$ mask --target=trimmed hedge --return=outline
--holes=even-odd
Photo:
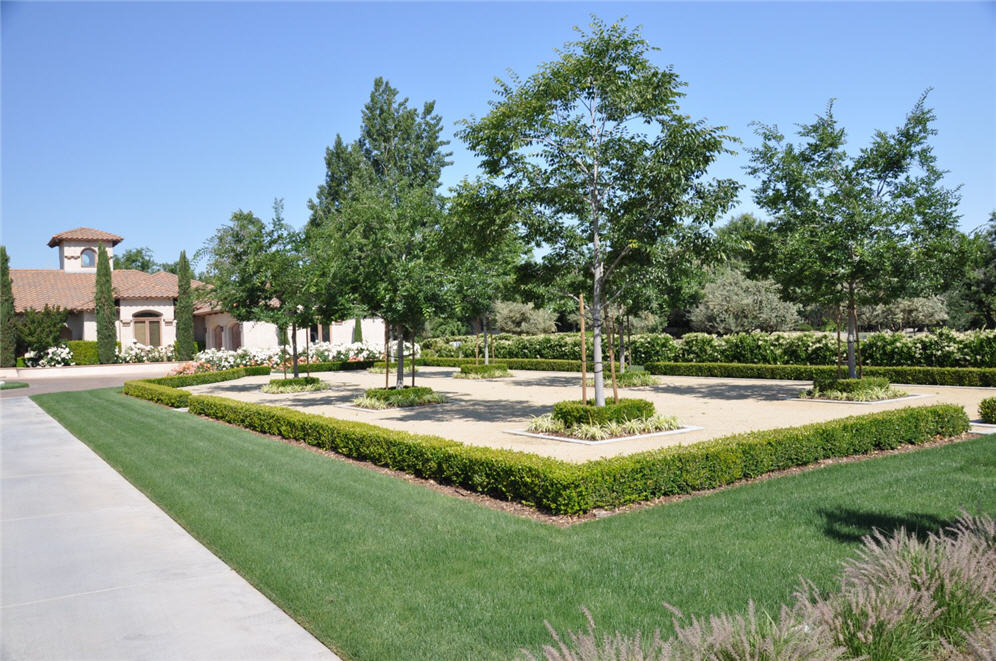
[[[487,365],[481,364],[466,364],[460,366],[460,373],[467,375],[486,375],[505,374],[509,371],[506,363],[492,363]]]
[[[269,385],[274,386],[306,386],[317,385],[320,381],[319,377],[304,376],[306,377],[279,379],[272,379],[269,381]]]
[[[655,410],[654,405],[646,399],[620,399],[618,403],[608,402],[603,406],[599,407],[594,405],[594,400],[590,400],[586,403],[573,400],[557,402],[553,405],[552,416],[569,428],[585,424],[593,424],[602,425],[612,422],[622,423],[629,420],[644,419],[654,416]]]
[[[814,380],[818,378],[837,378],[837,366],[799,365],[765,365],[738,363],[709,363],[657,362],[645,364],[645,369],[654,374],[662,375],[801,380]],[[862,368],[862,376],[885,377],[890,383],[933,385],[954,385],[992,387],[996,386],[996,368],[943,368],[921,367],[883,367],[867,366]]]
[[[981,401],[979,405],[979,413],[981,418],[984,423],[992,424],[996,424],[996,397],[991,397]]]
[[[247,403],[220,397],[196,395],[163,385],[144,381],[126,382],[125,393],[173,406],[189,405],[189,411],[255,431],[300,441],[353,458],[504,499],[520,502],[554,514],[576,514],[604,507],[613,507],[660,497],[716,487],[777,470],[808,464],[819,460],[923,443],[937,437],[950,437],[967,431],[970,424],[963,408],[953,405],[914,407],[857,416],[793,428],[759,431],[683,446],[575,464],[522,452],[466,445],[439,437],[409,433],[271,406]]]
[[[856,379],[842,378],[820,374],[815,376],[814,380],[814,389],[818,391],[833,391],[847,393],[867,392],[873,390],[888,388],[890,384],[887,378],[879,377],[865,376]]]
[[[366,397],[379,400],[391,404],[397,404],[402,400],[406,400],[418,398],[434,394],[432,388],[421,386],[414,387],[408,386],[401,389],[391,388],[379,388],[367,389],[365,392]]]
[[[186,375],[177,375],[144,380],[144,382],[177,388],[220,382],[242,378],[246,376],[269,375],[272,369],[268,366],[248,366],[210,372],[205,372]]]
[[[581,360],[530,359],[510,358],[499,361],[509,369],[520,370],[554,371],[581,372]],[[476,364],[474,358],[432,358],[420,358],[415,361],[418,366],[457,367]]]
[[[97,341],[72,340],[65,343],[72,353],[72,359],[74,364],[79,365],[94,365],[99,364],[97,349]]]
[[[376,361],[368,360],[363,361],[340,361],[316,362],[308,364],[302,363],[298,363],[299,372],[303,371],[310,372],[345,371],[363,370],[368,369],[374,365]]]

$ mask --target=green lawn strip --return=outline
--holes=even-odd
[[[26,388],[30,385],[26,382],[12,381],[4,381],[0,383],[0,390],[7,390],[11,389]]]
[[[839,572],[839,560],[853,554],[858,539],[872,524],[891,529],[906,522],[933,529],[955,516],[960,507],[996,513],[996,437],[826,468],[757,483],[562,529],[509,515],[271,439],[124,396],[111,389],[35,396],[34,400],[91,447],[237,571],[346,659],[510,659],[522,645],[534,648],[548,640],[544,618],[561,631],[582,626],[581,604],[590,608],[601,628],[629,631],[667,626],[671,616],[659,605],[665,600],[693,614],[743,609],[750,598],[766,609],[788,600],[800,574],[830,588]]]

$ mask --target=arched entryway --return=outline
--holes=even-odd
[[[213,349],[224,349],[224,327],[219,325],[214,327],[212,335],[213,335]]]
[[[162,315],[156,312],[150,311],[142,311],[133,315],[133,335],[135,340],[140,344],[157,347],[161,346],[162,330]]]
[[[235,350],[239,349],[242,345],[241,324],[239,323],[234,323],[229,327],[230,337],[230,349]]]

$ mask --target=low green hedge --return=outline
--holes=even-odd
[[[220,397],[196,395],[163,384],[146,381],[126,382],[125,393],[172,406],[189,406],[189,411],[259,432],[294,439],[353,458],[528,505],[556,514],[572,514],[720,486],[773,471],[826,459],[923,443],[937,437],[949,437],[965,432],[970,426],[963,408],[953,405],[912,407],[791,428],[752,432],[689,445],[575,464],[522,452],[466,445],[438,437],[403,432],[276,407],[247,403]]]
[[[304,386],[317,385],[321,380],[317,377],[305,376],[305,377],[278,379],[270,379],[269,385],[276,386]]]
[[[462,374],[471,375],[480,375],[503,374],[508,372],[508,364],[504,363],[478,364],[465,364],[460,366],[460,370]]]
[[[248,366],[216,371],[184,375],[177,375],[144,380],[149,383],[177,388],[220,382],[242,378],[246,376],[269,375],[271,371],[270,366]]]
[[[831,391],[850,393],[867,392],[873,390],[888,388],[890,384],[887,378],[880,377],[864,376],[856,379],[842,378],[837,378],[836,375],[829,375],[817,374],[813,380],[815,390],[824,392]]]
[[[336,361],[307,363],[299,363],[299,374],[301,371],[310,372],[345,371],[363,370],[368,369],[374,365],[376,361],[368,360],[361,361]]]
[[[659,375],[722,377],[767,379],[812,380],[819,378],[837,378],[837,366],[799,365],[770,365],[735,363],[652,362],[645,365],[646,370]],[[867,366],[862,368],[862,376],[883,377],[892,383],[975,386],[990,387],[996,386],[996,368],[944,368],[922,367],[887,367]]]
[[[367,389],[365,392],[366,397],[386,402],[390,404],[397,404],[402,400],[414,399],[433,394],[434,391],[430,387],[419,386],[417,387],[409,386],[401,389],[391,388],[379,388]]]
[[[996,424],[996,397],[990,397],[981,401],[979,405],[979,413],[981,418],[984,423],[992,424]]]
[[[530,359],[504,358],[500,360],[508,369],[517,370],[556,371],[581,372],[581,360]],[[420,366],[455,367],[461,367],[465,365],[475,365],[475,359],[471,358],[418,358],[415,363]]]
[[[74,364],[79,365],[94,365],[99,364],[99,361],[96,341],[91,341],[76,340],[64,342],[72,353],[72,359]]]
[[[557,402],[553,405],[552,416],[569,428],[585,424],[592,424],[603,425],[610,422],[624,422],[629,420],[644,419],[654,416],[655,410],[654,405],[647,400],[630,398],[620,399],[618,403],[608,402],[603,406],[599,407],[594,405],[594,400],[590,400],[586,403],[573,400]]]

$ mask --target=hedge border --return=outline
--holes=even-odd
[[[125,394],[169,405],[183,399],[191,412],[258,432],[299,441],[352,458],[527,505],[552,514],[576,515],[598,508],[616,507],[659,497],[710,489],[775,471],[827,459],[924,443],[936,437],[951,437],[969,430],[969,420],[963,408],[955,405],[939,405],[891,410],[796,427],[753,432],[692,444],[576,464],[523,452],[468,445],[439,437],[404,432],[277,407],[191,393],[150,381],[132,381],[125,383]]]
[[[652,362],[644,366],[647,371],[659,375],[801,380],[812,380],[817,377],[831,377],[837,374],[837,366],[791,365],[773,365],[733,363]],[[884,377],[892,383],[928,385],[946,385],[988,387],[996,387],[996,368],[889,367],[867,366],[862,368],[862,376]]]

